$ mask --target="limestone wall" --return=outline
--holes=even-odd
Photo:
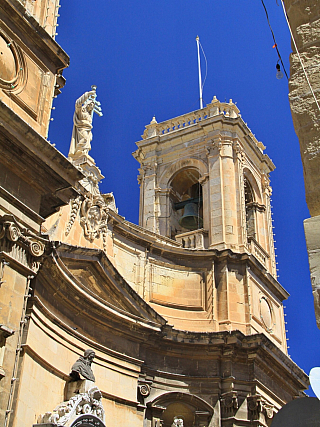
[[[57,23],[59,0],[42,0],[38,1],[24,0],[23,4],[17,1],[4,1],[0,6],[0,21],[1,25],[0,34],[0,46],[2,54],[0,60],[1,73],[0,80],[0,93],[2,101],[28,124],[43,136],[47,136],[53,97],[59,93],[59,88],[64,86],[64,80],[61,76],[62,71],[68,64],[68,57],[54,41],[56,23]]]
[[[31,426],[35,423],[40,415],[53,410],[57,405],[65,400],[66,387],[71,367],[89,345],[84,343],[81,336],[73,336],[57,325],[35,306],[28,327],[28,336],[24,348],[23,362],[20,367],[19,375],[20,379],[14,401],[20,402],[15,409],[14,423],[12,427],[16,427],[20,425]],[[101,350],[96,352],[95,362],[93,368],[96,379],[96,384],[100,389],[104,397],[103,404],[108,417],[112,414],[114,420],[122,418],[123,414],[130,420],[130,425],[140,426],[140,421],[136,410],[132,411],[129,406],[135,406],[136,398],[137,380],[140,370],[140,361],[131,358],[127,358],[121,353],[118,358],[115,352],[111,352],[101,346]],[[122,404],[127,401],[127,405]]]
[[[290,57],[290,65],[289,98],[295,130],[299,139],[304,172],[306,195],[306,199],[311,216],[320,215],[320,177],[319,173],[320,165],[320,156],[319,152],[320,140],[320,112],[311,93],[295,50],[292,44],[293,52]],[[319,75],[320,57],[320,13],[319,2],[316,0],[286,0],[284,1],[297,46],[307,74],[319,103],[320,79]]]
[[[303,72],[298,56],[292,43],[293,52],[290,57],[289,98],[295,131],[299,139],[301,155],[303,166],[307,204],[312,218],[306,219],[304,224],[313,292],[317,324],[320,329],[320,290],[320,247],[318,242],[320,217],[320,136],[320,113]],[[319,72],[320,62],[320,9],[318,0],[284,0],[291,27],[306,73],[319,104],[320,100],[320,76]]]

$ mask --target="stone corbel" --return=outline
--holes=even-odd
[[[0,324],[0,340],[3,339],[5,339],[4,340],[13,335],[15,331],[8,327],[2,324]]]

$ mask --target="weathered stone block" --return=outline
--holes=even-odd
[[[318,328],[320,328],[320,215],[312,218],[306,219],[304,222],[305,235],[306,239],[309,262],[311,281],[314,299],[315,313]]]

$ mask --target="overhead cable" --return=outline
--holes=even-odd
[[[274,46],[272,47],[276,48],[276,49],[278,56],[278,57],[281,62],[283,69],[288,80],[289,80],[288,74],[287,73],[283,62],[278,48],[273,30],[271,26],[267,10],[265,4],[263,0],[261,0],[263,6],[265,11],[266,16],[271,33],[274,41]]]

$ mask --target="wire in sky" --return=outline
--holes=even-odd
[[[199,43],[204,57],[206,65],[206,71],[204,80],[202,85],[201,89],[202,91],[207,77],[207,75],[208,68],[206,56],[205,54],[202,46],[200,41],[199,39]]]
[[[283,69],[288,80],[289,80],[289,78],[284,65],[278,48],[275,37],[273,30],[270,23],[268,13],[265,4],[263,0],[261,0],[263,6],[265,11],[266,16],[271,33],[274,41],[274,46],[276,49],[278,56],[278,57],[281,62]]]

